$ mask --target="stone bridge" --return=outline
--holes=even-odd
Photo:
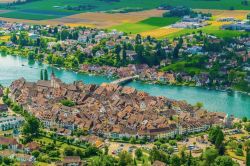
[[[133,76],[121,78],[110,83],[113,84],[124,84],[133,80],[140,77],[138,76],[140,75],[137,75]]]

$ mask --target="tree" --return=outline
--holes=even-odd
[[[248,118],[247,117],[243,117],[242,120],[243,122],[247,122],[248,120]]]
[[[138,159],[139,159],[143,156],[143,152],[142,151],[139,147],[137,150],[136,148],[135,154]]]
[[[153,162],[157,160],[161,161],[166,163],[169,162],[169,155],[163,151],[161,150],[159,150],[155,147],[153,147],[150,151],[150,156],[149,158],[151,162]]]
[[[223,142],[224,138],[224,135],[221,129],[219,128],[221,127],[216,126],[218,127],[212,127],[209,132],[209,136],[208,137],[210,141],[214,144],[217,144],[218,145]]]
[[[216,158],[215,161],[214,166],[233,166],[234,165],[234,161],[232,160],[233,159],[228,156],[220,156]]]
[[[245,130],[249,132],[250,132],[250,123],[246,123],[248,124],[245,124]]]
[[[48,72],[46,68],[44,71],[44,80],[48,80]]]
[[[219,156],[217,155],[219,155],[217,150],[213,148],[209,149],[207,149],[204,153],[205,163],[206,161],[207,165],[212,165],[212,163],[213,163],[215,158]]]
[[[28,60],[33,61],[35,60],[35,53],[33,52],[29,52],[28,56]]]
[[[12,34],[11,37],[11,39],[10,39],[13,43],[17,44],[18,38],[17,40],[16,34]]]
[[[41,68],[40,75],[40,80],[41,80],[45,79],[43,77],[43,70]]]
[[[28,118],[26,123],[24,124],[23,131],[24,135],[31,137],[31,138],[36,137],[39,135],[40,129],[40,123],[37,118],[36,118],[33,116],[32,116]]]
[[[41,153],[37,150],[36,150],[31,153],[36,159],[39,155]]]
[[[5,157],[4,156],[3,161],[6,165],[11,165],[12,162],[9,158]]]
[[[121,46],[119,44],[115,46],[115,51],[117,62],[121,61],[120,60],[120,58]]]
[[[222,131],[223,130],[219,130],[216,137],[215,144],[216,148],[218,149],[222,144],[224,139],[224,135]]]
[[[131,154],[130,155],[127,151],[123,151],[121,152],[120,152],[118,156],[119,158],[119,160],[118,165],[121,166],[129,166],[133,164],[133,160]]]
[[[126,50],[124,48],[122,51],[122,59],[123,65],[125,65],[127,60],[126,57],[127,57]]]
[[[250,166],[250,151],[249,146],[246,150],[247,154],[246,152],[246,166]]]
[[[64,152],[65,156],[73,156],[75,152],[75,149],[72,147],[68,146],[64,148]]]
[[[175,154],[171,156],[170,161],[171,165],[174,166],[180,166],[181,165],[181,161],[179,157]]]
[[[197,102],[195,106],[199,108],[200,109],[205,105],[201,102]]]

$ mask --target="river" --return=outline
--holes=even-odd
[[[145,84],[138,82],[131,82],[126,86],[131,86],[139,90],[145,91],[152,95],[157,96],[163,96],[174,99],[179,100],[185,100],[189,103],[194,104],[198,102],[204,103],[204,107],[209,111],[216,111],[225,112],[229,114],[232,114],[237,117],[241,117],[245,116],[250,118],[250,96],[237,92],[224,92],[213,90],[209,90],[196,87],[175,86],[161,85]],[[47,68],[49,73],[51,73],[51,67],[43,64],[35,63],[29,63],[27,59],[16,56],[6,56],[0,55],[0,84],[6,86],[10,86],[11,82],[21,77],[23,77],[29,81],[37,81],[40,77],[40,70]],[[103,76],[91,76],[87,74],[81,74],[74,72],[61,69],[54,69],[56,76],[66,83],[70,83],[76,80],[81,80],[85,83],[90,84],[100,84],[104,82],[110,82],[113,80]]]

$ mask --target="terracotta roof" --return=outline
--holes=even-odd
[[[81,161],[80,157],[78,156],[67,156],[63,159],[63,163],[65,164],[74,163],[80,163]]]

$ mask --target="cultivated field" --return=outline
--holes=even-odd
[[[161,15],[165,12],[161,10],[147,10],[145,11],[136,12],[124,13],[119,13],[113,14],[100,12],[88,13],[84,13],[73,15],[59,19],[54,20],[54,21],[58,21],[66,24],[68,23],[72,24],[73,23],[81,23],[94,25],[96,27],[104,28],[111,27],[117,25],[119,25],[125,23],[135,23],[139,21],[144,20],[150,17],[156,17],[163,16]]]
[[[141,34],[143,37],[152,36],[150,37],[160,38],[165,37],[171,34],[174,34],[181,31],[183,29],[168,27],[163,27],[165,28],[161,28],[149,31],[142,32]]]
[[[118,25],[125,23],[135,23],[139,21],[144,20],[150,17],[157,17],[162,16],[162,15],[164,11],[160,10],[148,10],[144,11],[127,13],[123,13],[112,14],[100,12],[92,12],[77,14],[56,19],[46,20],[40,20],[42,21],[36,20],[20,19],[6,18],[0,17],[0,19],[5,20],[11,22],[19,22],[37,24],[41,24],[48,25],[46,24],[55,25],[62,24],[72,26],[87,26],[101,28],[106,28]]]
[[[229,17],[233,17],[237,19],[246,19],[248,13],[249,15],[250,11],[250,7],[249,10],[221,10],[205,9],[199,9],[195,11],[199,11],[205,13],[211,13],[214,17],[216,19]]]

